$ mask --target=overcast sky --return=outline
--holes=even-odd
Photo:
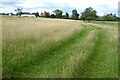
[[[79,14],[80,13],[86,8],[89,7],[93,7],[93,9],[97,10],[97,14],[100,15],[100,16],[105,14],[106,13],[111,13],[119,15],[118,14],[118,1],[120,0],[1,0],[2,3],[0,3],[0,13],[3,12],[7,13],[11,12],[15,13],[14,9],[15,10],[18,7],[22,7],[24,12],[34,12],[49,11],[50,13],[54,10],[57,9],[61,9],[64,13],[67,12],[70,14],[72,13],[70,12],[74,9],[77,9]]]

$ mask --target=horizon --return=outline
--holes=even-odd
[[[98,1],[100,0],[90,0],[92,1],[87,0],[81,1],[83,0],[76,0],[72,1],[68,0],[58,0],[60,1],[56,0],[34,0],[36,1],[32,0],[18,0],[20,1],[14,0],[13,1],[7,0],[1,0],[0,7],[1,11],[0,9],[0,13],[16,13],[15,10],[15,9],[19,7],[24,9],[23,10],[22,12],[29,12],[31,13],[36,12],[40,12],[38,13],[46,11],[50,13],[50,14],[54,12],[51,12],[55,10],[55,9],[59,9],[63,11],[65,13],[63,13],[64,15],[67,11],[70,15],[72,14],[72,10],[75,9],[78,11],[78,15],[79,14],[85,10],[86,8],[91,7],[95,10],[97,11],[97,15],[99,16],[103,16],[105,13],[109,13],[107,14],[111,13],[116,14],[118,17],[118,4],[119,0],[109,1],[110,0],[103,1],[105,0]]]

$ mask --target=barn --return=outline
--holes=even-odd
[[[28,17],[35,17],[34,13],[24,12],[23,13],[22,11],[21,16]]]

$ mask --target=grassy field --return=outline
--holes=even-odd
[[[2,77],[2,17],[0,15],[0,80]]]
[[[66,20],[60,19],[56,19],[36,18],[32,18],[24,17],[20,18],[14,17],[3,17],[2,20],[2,55],[3,71],[3,75],[2,73],[3,78],[114,78],[118,77],[118,30],[117,23],[116,23],[109,25],[105,23],[94,22],[88,23],[84,23],[81,21]]]

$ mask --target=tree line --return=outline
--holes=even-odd
[[[72,10],[72,14],[71,18],[68,12],[65,13],[65,15],[63,15],[63,11],[59,9],[54,10],[53,13],[55,14],[51,14],[48,12],[44,11],[44,13],[40,13],[42,14],[40,16],[38,12],[37,12],[33,14],[37,17],[35,18],[39,17],[52,18],[66,19],[81,20],[90,22],[91,20],[96,21],[118,21],[119,18],[115,15],[117,14],[111,14],[113,13],[108,14],[104,13],[106,14],[102,16],[98,16],[97,13],[97,11],[92,8],[93,7],[89,7],[87,8],[81,13],[79,14],[76,9]],[[22,9],[24,8],[19,9],[21,8],[18,8],[14,11],[16,11],[18,16],[20,17],[22,12]],[[81,14],[81,16],[79,15]]]

